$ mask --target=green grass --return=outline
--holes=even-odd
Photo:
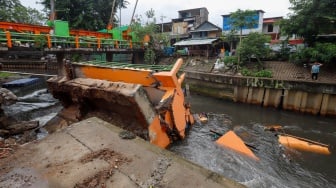
[[[4,72],[0,72],[0,78],[6,78],[14,75],[16,74]]]

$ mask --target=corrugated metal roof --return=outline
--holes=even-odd
[[[214,28],[210,28],[212,29],[204,29],[198,30],[190,31],[190,33],[202,32],[211,31],[218,31],[218,29]]]
[[[211,44],[215,41],[219,39],[193,39],[191,40],[186,40],[180,41],[175,43],[174,46],[183,46],[198,45],[202,45]]]

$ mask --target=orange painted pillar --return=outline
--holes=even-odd
[[[99,38],[97,40],[97,44],[99,46],[97,46],[99,50],[101,47],[101,39]]]
[[[49,34],[45,36],[47,36],[47,42],[48,48],[51,48],[52,47],[50,35]]]
[[[80,36],[76,35],[75,40],[75,47],[78,48],[79,48],[79,37]]]
[[[130,40],[129,45],[130,45],[130,49],[134,48],[133,47],[132,44],[132,40]]]
[[[12,47],[11,35],[9,31],[6,31],[7,47],[10,48]]]

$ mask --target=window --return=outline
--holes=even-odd
[[[205,32],[200,32],[200,36],[201,38],[208,37],[208,32],[204,31]]]
[[[266,31],[270,32],[273,32],[273,25],[271,24],[268,25],[268,30]]]

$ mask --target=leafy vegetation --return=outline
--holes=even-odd
[[[263,70],[257,71],[245,68],[244,67],[241,71],[241,74],[244,76],[257,77],[261,77],[272,78],[272,71],[268,70]]]
[[[22,5],[19,0],[1,0],[0,7],[0,21],[14,22],[19,23],[33,24],[37,25],[41,25],[45,22],[46,18],[44,15],[37,10],[32,8],[27,8]]]
[[[267,36],[266,35],[254,32],[249,34],[248,34],[246,38],[244,38],[244,39],[238,50],[239,50],[241,56],[243,61],[247,61],[251,62],[251,58],[255,58],[260,65],[261,65],[261,59],[266,56],[269,52],[269,48],[266,47],[265,44],[266,43],[270,41],[270,38]]]
[[[137,39],[142,40],[140,39],[145,39],[148,37],[151,39],[146,43],[145,48],[145,53],[144,57],[145,63],[150,64],[155,64],[157,59],[162,55],[163,55],[163,51],[164,47],[170,46],[170,41],[169,34],[159,32],[160,30],[159,26],[156,23],[155,15],[155,11],[151,9],[145,12],[146,20],[147,21],[144,21],[141,15],[136,15],[134,21],[131,25],[131,29]]]
[[[158,56],[157,53],[158,46],[156,45],[160,42],[157,40],[164,39],[162,38],[158,38],[156,34],[159,29],[155,22],[156,22],[155,17],[155,10],[151,9],[145,12],[147,19],[146,24],[142,24],[143,21],[141,16],[137,15],[135,20],[134,21],[131,25],[131,29],[137,39],[142,40],[144,40],[145,44],[145,52],[144,59],[145,63],[150,64],[155,64],[155,61]],[[148,38],[149,36],[149,41],[145,41],[147,37]]]
[[[227,42],[230,46],[230,50],[232,53],[233,45],[238,41],[237,32],[236,30],[232,30],[228,33],[222,34],[221,38],[222,38],[223,41]]]
[[[43,49],[47,43],[47,41],[45,37],[46,36],[41,35],[37,35],[35,36],[34,37],[34,41],[35,45],[34,43],[35,48],[39,49]]]
[[[6,78],[11,76],[15,74],[4,72],[0,72],[0,78]]]
[[[71,28],[76,29],[92,30],[95,31],[103,29],[107,27],[112,10],[112,5],[113,1],[107,0],[59,0],[55,1],[55,5],[56,19],[61,20],[68,21]],[[113,13],[117,12],[118,9],[125,8],[130,3],[125,0],[120,0],[115,2]],[[49,15],[51,14],[50,5],[50,0],[41,0],[40,4],[44,5],[46,13]],[[118,19],[115,14],[113,19],[115,23],[120,22],[120,18]]]
[[[238,31],[239,31],[239,45],[243,44],[242,43],[242,30],[245,28],[253,28],[257,23],[258,25],[258,20],[253,17],[254,16],[258,13],[257,12],[253,10],[244,10],[238,9],[237,11],[232,13],[230,16],[231,23],[233,30]],[[240,63],[240,58],[241,58],[239,50],[239,46],[238,49],[237,53],[238,57],[238,63]]]
[[[293,11],[291,15],[290,13],[288,19],[284,19],[281,24],[282,31],[289,35],[295,34],[304,37],[305,41],[309,46],[313,46],[316,40],[317,34],[325,34],[334,33],[336,29],[336,1],[332,0],[327,0],[323,1],[319,0],[290,0],[291,5],[293,6],[289,8]]]
[[[336,44],[332,43],[316,43],[314,47],[305,48],[290,56],[290,61],[297,64],[302,64],[311,63],[315,61],[317,61],[325,63],[331,65],[336,65]]]
[[[238,61],[237,56],[225,56],[224,59],[225,64],[230,65],[234,65],[238,64]]]
[[[256,11],[252,10],[244,10],[238,9],[237,11],[232,13],[230,16],[231,24],[234,30],[239,31],[240,35],[240,43],[242,40],[242,30],[245,28],[253,28],[257,23],[258,25],[258,20],[253,18],[257,13]]]

